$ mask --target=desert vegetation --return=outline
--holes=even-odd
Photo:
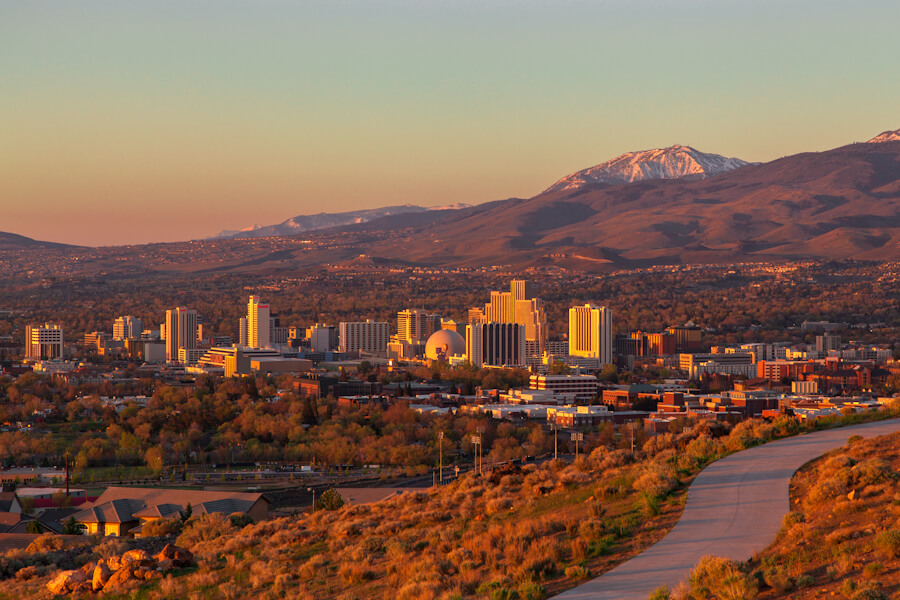
[[[705,557],[694,569],[687,584],[678,590],[657,590],[654,598],[680,600],[714,598],[722,600],[757,599],[766,600],[818,597],[831,597],[849,600],[885,600],[897,597],[900,592],[900,442],[900,433],[867,440],[857,436],[850,437],[847,444],[804,466],[791,482],[791,511],[785,517],[782,529],[774,543],[747,563],[739,563],[716,557]]]
[[[192,552],[198,565],[161,579],[133,583],[141,597],[267,598],[542,598],[606,571],[661,538],[679,518],[688,484],[700,469],[719,456],[802,430],[804,426],[787,414],[771,422],[750,420],[734,425],[700,422],[685,432],[658,435],[635,451],[601,446],[571,463],[556,461],[521,466],[507,465],[479,476],[471,472],[452,483],[423,492],[411,491],[374,505],[321,505],[317,512],[250,524],[214,514],[189,517],[182,527],[160,528],[159,543],[171,542]],[[853,593],[890,581],[894,557],[900,554],[900,534],[895,534],[895,473],[900,456],[873,456],[871,442],[852,441],[846,458],[836,454],[822,461],[824,477],[795,487],[794,507],[778,545],[748,566],[711,558],[698,567],[688,593],[697,598],[775,597],[776,593],[802,590],[847,578],[855,582]],[[20,568],[34,566],[27,580],[8,569],[7,587],[21,597],[38,597],[55,572],[49,561],[19,553]],[[833,506],[844,526],[818,525],[810,517]],[[827,541],[828,565],[814,566],[815,541]],[[853,519],[865,519],[873,508],[880,524],[856,533]],[[831,549],[849,543],[836,555]],[[127,544],[125,539],[104,543]]]

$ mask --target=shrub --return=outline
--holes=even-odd
[[[546,592],[542,586],[534,582],[525,582],[518,587],[518,593],[521,600],[544,600],[546,597]]]
[[[805,522],[805,516],[801,513],[796,511],[792,511],[785,515],[783,522],[784,527],[788,529],[794,525]]]
[[[634,489],[647,495],[657,498],[662,498],[672,490],[677,485],[677,481],[673,478],[663,466],[656,463],[651,463],[645,468],[643,472],[633,484]]]
[[[691,589],[701,596],[711,594],[722,600],[749,600],[756,597],[757,590],[755,582],[745,573],[741,569],[739,564],[725,558],[712,556],[704,556],[692,571],[689,578]]]
[[[900,554],[900,530],[893,529],[879,533],[875,539],[875,545],[881,552],[885,556],[890,559],[897,558]]]
[[[567,578],[578,580],[585,580],[590,578],[590,572],[588,568],[583,566],[578,565],[574,565],[566,568],[564,573]]]
[[[668,587],[664,585],[655,589],[648,597],[648,600],[670,600],[671,596],[670,591]]]
[[[784,568],[780,566],[773,566],[763,571],[762,575],[764,583],[779,593],[783,593],[792,589],[794,583],[792,579]]]
[[[171,535],[176,535],[180,534],[183,528],[183,522],[179,519],[173,518],[171,519],[159,519],[148,522],[142,527],[141,533],[142,537],[159,537]]]
[[[889,600],[887,595],[877,588],[871,587],[866,587],[853,594],[852,600]]]

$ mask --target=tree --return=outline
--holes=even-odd
[[[344,505],[344,500],[334,488],[330,488],[324,492],[316,499],[315,508],[317,510],[336,510]]]
[[[77,522],[74,517],[70,517],[64,524],[62,531],[62,535],[83,535],[83,530],[82,525]]]
[[[44,529],[40,522],[36,520],[33,520],[28,523],[26,530],[27,534],[37,534],[39,535],[43,533]]]
[[[192,515],[192,507],[190,503],[188,503],[184,510],[179,511],[179,517],[182,523],[185,523]]]

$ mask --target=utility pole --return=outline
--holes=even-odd
[[[442,454],[442,443],[444,436],[444,431],[438,432],[439,450],[439,483],[442,483],[443,479]]]
[[[552,427],[554,434],[554,460],[558,459],[558,426],[556,422],[552,423]]]

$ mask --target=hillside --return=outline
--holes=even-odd
[[[656,180],[617,185],[586,185],[573,190],[550,191],[526,200],[510,201],[454,213],[446,219],[372,245],[370,255],[433,264],[498,264],[527,265],[558,264],[587,269],[633,265],[807,258],[892,260],[900,256],[900,141],[851,145],[825,152],[794,155],[764,164],[747,166],[699,181]]]
[[[71,246],[64,244],[34,240],[34,239],[12,233],[0,232],[0,251],[39,249],[54,249],[77,248],[76,246]]]
[[[885,600],[895,597],[900,588],[900,492],[897,473],[900,467],[900,433],[866,440],[851,436],[847,444],[804,466],[792,479],[790,491],[791,512],[785,517],[783,529],[773,544],[745,564],[708,556],[693,570],[691,584],[672,591],[671,598],[679,600],[701,597],[779,600],[827,597],[855,600]],[[660,590],[654,598],[661,600],[670,596]]]

